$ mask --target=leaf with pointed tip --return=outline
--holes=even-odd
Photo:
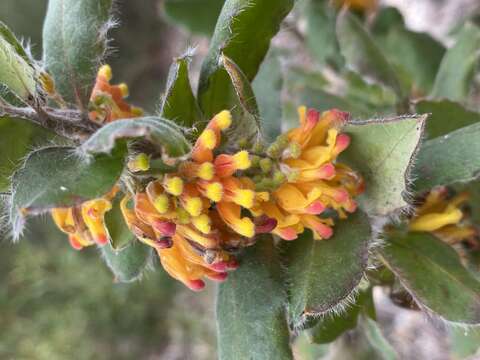
[[[476,26],[467,22],[459,33],[456,44],[448,50],[443,58],[438,72],[436,76],[434,86],[430,96],[433,98],[446,98],[451,100],[460,102],[465,101],[469,94],[475,73],[475,70],[479,62],[480,54],[480,29]]]
[[[105,224],[108,231],[111,246],[114,251],[118,251],[122,249],[132,242],[136,240],[134,236],[130,230],[125,222],[123,215],[120,208],[120,202],[124,194],[117,194],[117,195],[112,202],[112,209],[105,213]]]
[[[30,61],[25,60],[25,52],[11,32],[0,22],[0,96],[10,102],[18,101],[20,100],[24,102],[31,101],[36,95],[36,77],[35,70]],[[12,93],[14,97],[12,100]]]
[[[365,316],[361,316],[361,327],[364,331],[366,337],[371,346],[375,349],[376,353],[384,360],[395,360],[399,358],[398,354],[382,332],[381,328],[377,322]]]
[[[271,38],[277,33],[281,22],[293,6],[294,0],[226,0],[220,15],[211,41],[210,48],[201,70],[199,83],[198,96],[201,108],[207,118],[211,118],[215,114],[225,109],[230,109],[235,102],[234,91],[228,75],[219,62],[220,56],[224,54],[235,62],[249,81],[253,80],[268,50]]]
[[[229,274],[228,280],[224,283],[220,284],[217,295],[217,328],[219,352],[219,360],[225,360],[255,359],[288,360],[293,359],[289,344],[289,333],[284,308],[286,297],[283,287],[280,265],[272,237],[264,236],[254,246],[247,248],[240,259],[241,265],[239,269]]]
[[[431,139],[444,135],[461,128],[475,123],[480,122],[480,113],[471,111],[467,109],[459,103],[446,99],[442,100],[421,100],[414,104],[417,113],[430,113],[429,117],[426,123],[426,136]]]
[[[310,231],[306,231],[295,241],[283,243],[285,256],[286,270],[286,276],[288,280],[290,318],[294,327],[301,326],[310,316],[326,313],[348,299],[356,288],[363,276],[367,263],[369,244],[372,238],[371,228],[368,218],[360,209],[353,214],[349,215],[348,219],[339,221],[335,224],[333,238],[319,241],[314,239]]]
[[[410,169],[423,133],[425,120],[427,116],[423,115],[357,122],[351,122],[344,128],[345,132],[351,136],[351,143],[348,149],[342,155],[342,160],[348,163],[365,178],[365,191],[359,198],[360,204],[367,212],[384,215],[407,205],[404,197],[410,173]]]
[[[109,243],[101,247],[101,252],[106,263],[114,275],[116,281],[123,282],[123,283],[132,282],[139,279],[152,258],[152,248],[136,240],[134,240],[119,250],[115,250]]]
[[[130,119],[125,119],[112,122],[100,128],[81,146],[81,150],[87,153],[110,153],[116,146],[117,142],[122,142],[122,140],[139,138],[143,140],[147,140],[159,150],[165,149],[168,155],[175,157],[184,155],[190,151],[190,145],[183,135],[180,127],[171,121],[158,117],[149,116],[140,118]]]
[[[170,68],[167,83],[165,95],[162,98],[161,110],[160,112],[162,117],[171,120],[180,125],[185,127],[190,128],[196,123],[201,121],[203,117],[197,101],[192,91],[188,73],[188,68],[190,60],[190,56],[186,55],[175,59]]]
[[[388,234],[386,246],[379,250],[381,260],[393,271],[418,304],[420,306],[448,321],[467,324],[480,324],[480,283],[463,267],[457,254],[450,246],[428,233],[402,233],[396,232]]]
[[[446,185],[471,181],[480,177],[480,123],[475,124],[470,125],[438,138],[427,141],[421,148],[418,155],[418,160],[414,170],[415,179],[414,186],[414,190],[420,192],[426,191],[438,185]]]
[[[109,192],[118,180],[123,170],[126,153],[126,146],[115,148],[110,155],[102,154],[94,156],[87,156],[78,154],[75,148],[67,147],[49,147],[34,151],[27,158],[22,168],[16,171],[12,178],[12,202],[10,212],[10,217],[13,228],[13,236],[17,239],[23,228],[25,221],[25,215],[42,213],[56,207],[68,207],[91,199],[98,198]]]
[[[98,66],[106,50],[106,35],[112,0],[50,0],[43,28],[43,60],[47,70],[52,76],[55,81],[56,87],[62,97],[67,101],[77,105],[81,109],[86,111],[91,91],[95,81]]]
[[[404,96],[404,92],[394,70],[372,37],[356,17],[346,11],[342,11],[337,18],[336,31],[341,52],[345,59],[347,66],[361,75],[374,80],[377,82],[390,87],[396,92],[400,99]]]
[[[1,21],[0,22],[0,37],[2,38],[12,45],[14,49],[16,54],[22,57],[29,65],[33,65],[32,60],[25,50],[21,43],[14,34],[8,27],[6,24]]]
[[[193,33],[198,33],[207,35],[211,35],[214,31],[217,20],[225,0],[204,0],[200,1],[196,0],[166,0],[163,4],[167,19],[186,28]]]

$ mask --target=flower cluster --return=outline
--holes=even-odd
[[[348,114],[335,110],[320,113],[312,109],[299,107],[300,126],[281,135],[267,148],[258,144],[250,152],[241,148],[226,152],[221,150],[222,135],[232,124],[231,113],[225,110],[215,115],[197,139],[190,153],[182,159],[169,159],[168,172],[158,175],[150,171],[151,162],[149,154],[141,153],[131,158],[127,166],[132,177],[138,179],[134,190],[122,189],[126,194],[119,204],[127,226],[138,240],[155,249],[165,270],[192,290],[201,290],[205,285],[204,278],[219,281],[225,280],[229,271],[239,267],[234,254],[238,249],[254,244],[257,234],[272,233],[285,240],[293,240],[306,229],[310,229],[316,239],[327,239],[333,235],[334,218],[343,218],[356,210],[355,196],[363,192],[363,181],[353,170],[337,161],[339,154],[347,148],[350,142],[349,136],[339,131],[348,118]],[[107,195],[71,208],[52,209],[53,219],[59,228],[68,234],[72,246],[77,249],[94,244],[103,245],[110,241],[103,215],[113,207],[111,201],[119,190],[120,184]],[[91,97],[90,117],[93,122],[104,123],[141,114],[140,110],[127,104],[124,99],[128,92],[125,84],[110,85],[111,67],[102,66]]]
[[[430,232],[448,244],[456,244],[461,242],[465,242],[475,246],[478,233],[474,226],[468,223],[467,214],[465,210],[465,205],[469,197],[467,193],[462,193],[455,195],[446,187],[441,186],[431,190],[423,199],[419,199],[415,215],[410,219],[409,226],[409,231],[420,232]]]

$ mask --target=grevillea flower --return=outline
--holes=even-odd
[[[276,225],[275,221],[262,217],[256,219],[242,214],[242,209],[247,210],[252,208],[259,198],[268,199],[268,193],[258,193],[254,191],[254,185],[248,179],[234,176],[237,172],[249,169],[251,165],[250,157],[247,151],[242,150],[234,154],[224,154],[214,155],[214,150],[220,145],[221,133],[231,126],[231,114],[227,111],[222,111],[211,120],[194,145],[189,159],[181,163],[175,173],[169,173],[149,182],[144,191],[135,194],[132,206],[128,206],[129,198],[124,199],[122,209],[126,222],[139,240],[155,248],[166,271],[173,277],[181,281],[192,290],[201,290],[205,285],[203,277],[222,282],[227,276],[227,271],[237,268],[237,262],[229,251],[252,244],[252,238],[258,233],[271,231]],[[137,158],[131,166],[138,167]]]
[[[316,110],[300,107],[298,111],[300,119],[300,126],[291,130],[277,139],[266,152],[273,160],[271,166],[267,166],[266,177],[259,181],[259,186],[273,179],[274,183],[268,200],[259,202],[253,210],[258,215],[262,214],[277,220],[277,226],[272,232],[285,240],[293,240],[308,227],[312,231],[315,239],[326,239],[332,236],[333,217],[326,215],[328,210],[335,210],[340,218],[344,218],[356,210],[357,204],[352,198],[363,191],[363,180],[354,171],[344,164],[336,162],[338,155],[347,148],[350,142],[349,136],[339,132],[340,127],[346,122],[349,114],[336,110],[332,110],[319,114]],[[258,164],[267,163],[263,158]],[[275,178],[280,179],[276,184]]]
[[[80,205],[68,208],[55,208],[50,211],[55,224],[62,231],[68,235],[69,242],[74,249],[80,250],[84,247],[96,244],[100,246],[105,245],[109,240],[109,236],[108,231],[105,225],[104,216],[106,212],[110,210],[112,206],[111,202],[119,188],[115,186],[109,193],[102,198],[87,201]]]
[[[143,110],[137,107],[129,105],[124,99],[129,95],[128,86],[124,83],[117,85],[111,85],[110,81],[112,78],[112,71],[110,65],[103,65],[99,69],[94,87],[91,94],[89,106],[90,110],[89,114],[90,120],[100,123],[106,123],[120,119],[137,117],[143,115]]]
[[[336,7],[338,8],[345,7],[360,11],[365,11],[370,12],[374,10],[378,7],[378,0],[334,0],[333,2]]]
[[[445,242],[451,244],[455,244],[463,241],[472,245],[476,245],[477,230],[469,223],[465,212],[462,208],[468,200],[469,197],[467,193],[461,193],[453,196],[447,187],[437,187],[428,193],[424,198],[420,200],[415,214],[411,219],[409,223],[409,230],[417,232],[430,232]]]

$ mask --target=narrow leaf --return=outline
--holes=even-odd
[[[131,282],[139,279],[152,258],[152,248],[141,243],[135,240],[130,243],[126,246],[119,250],[116,250],[109,244],[104,245],[101,250],[104,260],[114,275],[117,282]]]
[[[361,75],[372,79],[381,84],[391,87],[401,99],[404,96],[398,79],[391,65],[387,60],[384,55],[371,36],[355,16],[345,11],[338,15],[336,28],[337,36],[341,52],[345,58],[346,64]]]
[[[383,360],[395,360],[400,358],[397,353],[393,347],[386,338],[382,332],[377,322],[365,316],[361,316],[361,322],[362,328],[364,331],[367,339],[371,346],[373,347]]]
[[[243,72],[249,81],[253,80],[268,50],[271,38],[278,32],[280,23],[292,8],[294,0],[226,0],[225,4],[219,17],[207,56],[202,66],[200,77],[198,94],[200,105],[207,119],[220,111],[231,107],[234,98],[233,89],[228,76],[219,61],[222,54],[233,60]]]
[[[228,280],[219,286],[217,297],[217,323],[219,354],[219,360],[263,359],[268,360],[289,360],[293,359],[289,344],[289,334],[284,307],[286,296],[283,289],[280,266],[272,239],[268,237],[262,237],[254,247],[247,248],[240,260],[241,264],[238,270],[229,274]]]
[[[311,232],[306,231],[295,241],[284,243],[289,294],[289,311],[292,324],[296,327],[305,322],[309,317],[325,313],[341,303],[345,302],[360,282],[367,265],[368,249],[371,238],[371,230],[368,218],[362,211],[359,210],[346,219],[337,221],[334,228],[334,234],[331,239],[319,241],[313,239]]]
[[[214,31],[217,20],[225,0],[204,0],[200,1],[196,0],[167,0],[163,2],[164,10],[168,20],[186,28],[191,32],[207,35],[211,35]]]
[[[448,321],[467,324],[480,324],[480,283],[463,267],[457,254],[451,247],[428,233],[410,233],[404,234],[394,233],[387,237],[387,245],[380,250],[382,260],[399,278],[402,283],[415,299],[419,306],[428,310]]]
[[[16,54],[22,57],[28,64],[33,65],[30,57],[27,53],[23,47],[21,43],[14,34],[8,27],[6,24],[1,21],[0,22],[0,37],[7,41],[14,49]]]
[[[117,142],[121,140],[138,138],[149,141],[160,150],[166,150],[167,154],[171,156],[180,156],[184,155],[190,150],[190,146],[183,135],[180,127],[166,119],[151,116],[141,118],[120,120],[110,123],[96,131],[80,148],[87,153],[108,153],[114,149]]]
[[[414,189],[419,192],[426,191],[438,185],[448,185],[454,183],[472,181],[480,176],[480,122],[460,129],[441,137],[427,141],[421,148],[418,156],[418,160],[414,172],[415,176]]]
[[[368,212],[379,214],[386,214],[407,205],[403,195],[406,190],[410,173],[410,169],[422,136],[426,115],[359,122],[352,122],[343,129],[351,136],[351,144],[343,156],[343,160],[347,162],[365,178],[366,189],[363,195],[359,198],[361,206]]]
[[[54,78],[57,90],[65,100],[79,106],[82,110],[86,110],[91,91],[96,77],[97,68],[106,49],[106,33],[108,29],[108,22],[112,0],[50,0],[44,24],[43,35],[43,59],[47,70]]]
[[[162,99],[161,111],[160,112],[162,117],[171,120],[180,125],[190,128],[196,123],[202,120],[202,115],[198,104],[191,87],[188,72],[188,68],[190,60],[189,54],[185,56],[175,59],[170,68],[167,83],[166,92]]]
[[[12,201],[10,214],[14,237],[18,237],[22,231],[25,220],[24,215],[41,213],[55,207],[68,207],[85,201],[103,196],[113,187],[118,180],[123,170],[126,153],[126,147],[120,147],[108,155],[103,154],[89,157],[81,156],[72,147],[49,147],[32,152],[27,158],[23,167],[14,173],[12,180]]]
[[[115,251],[121,250],[125,247],[132,242],[136,240],[134,236],[131,232],[126,224],[120,208],[120,201],[124,195],[123,193],[116,196],[112,203],[112,209],[105,213],[105,223],[108,230],[110,241],[111,248]]]
[[[444,99],[446,100],[421,100],[415,104],[416,113],[430,113],[429,117],[426,123],[426,136],[431,139],[444,135],[461,128],[475,123],[480,122],[480,113],[471,111],[467,109],[459,103]]]
[[[470,23],[466,23],[458,36],[456,44],[448,50],[442,60],[431,95],[432,98],[446,98],[451,100],[460,102],[465,101],[470,91],[476,68],[478,64],[480,52],[480,29],[476,26]]]

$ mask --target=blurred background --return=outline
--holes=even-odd
[[[0,243],[0,359],[160,359],[164,360],[187,359],[215,359],[214,285],[210,284],[202,293],[193,293],[167,276],[159,266],[155,266],[138,282],[131,284],[117,284],[93,247],[78,252],[71,249],[63,235],[54,229],[47,217],[34,220],[21,241],[13,245],[6,234]],[[194,33],[181,26],[174,25],[164,12],[165,1],[153,0],[118,0],[114,14],[119,24],[111,33],[110,53],[106,61],[112,65],[115,82],[126,82],[130,88],[130,102],[152,112],[157,109],[165,83],[171,60],[192,46],[196,47],[191,74],[194,89],[201,61],[208,47],[208,35],[212,30],[209,19],[218,13],[222,2],[197,0],[195,8],[186,12],[201,19]],[[434,325],[416,311],[396,310],[380,290],[376,295],[380,321],[388,325],[388,336],[404,359],[456,359],[475,350],[460,347],[455,350],[447,340],[447,329],[439,323]],[[451,43],[450,35],[465,19],[479,13],[480,0],[384,0],[380,4],[398,7],[411,30],[427,32],[446,47]],[[41,58],[41,29],[48,0],[0,0],[0,19],[29,44],[36,58]],[[295,49],[295,56],[283,60],[302,66],[312,66],[311,54],[302,46],[304,21],[294,10],[273,42],[278,51]],[[321,346],[310,346],[300,337],[296,340],[295,351],[299,359],[316,359],[327,351]],[[480,345],[480,335],[473,330],[451,330],[461,339],[465,334],[477,336]],[[180,9],[193,1],[176,0]]]

